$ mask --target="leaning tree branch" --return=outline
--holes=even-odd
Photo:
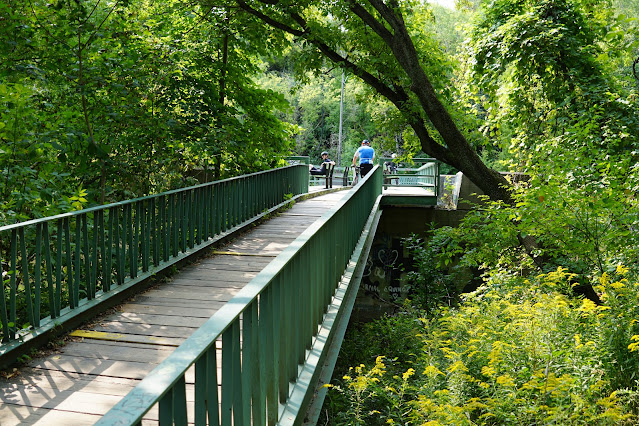
[[[301,30],[274,19],[250,6],[243,0],[237,0],[238,5],[247,12],[252,14],[273,27],[309,41],[326,57],[333,62],[339,64],[361,79],[379,94],[387,99],[401,111],[405,111],[407,105],[410,101],[410,97],[401,86],[390,87],[381,80],[328,45],[314,36],[306,20],[300,15],[291,11],[288,12],[289,17],[298,25]],[[435,141],[429,133],[422,117],[418,114],[407,113],[407,120],[422,142],[422,147],[425,153],[439,159],[448,162],[452,161],[453,157],[450,151]],[[393,37],[390,32],[361,6],[355,5],[366,19],[367,26],[375,26],[374,31],[387,37]],[[266,0],[261,0],[262,3],[267,3]]]

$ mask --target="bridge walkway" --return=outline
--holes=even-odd
[[[223,247],[218,247],[208,256],[184,268],[170,278],[137,295],[108,313],[72,333],[61,347],[51,350],[48,355],[31,360],[23,367],[0,380],[0,425],[78,425],[93,424],[132,389],[176,348],[328,209],[336,204],[346,193],[341,191],[324,194],[297,203],[290,209],[252,229]],[[193,370],[186,378],[187,404],[193,404]],[[156,408],[148,413],[142,424],[157,424],[158,413]]]

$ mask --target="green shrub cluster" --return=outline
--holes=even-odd
[[[639,371],[639,283],[627,281],[625,268],[619,267],[612,273],[603,275],[596,289],[601,296],[602,306],[588,300],[565,295],[571,287],[574,276],[561,269],[532,279],[515,279],[499,286],[491,283],[466,296],[458,307],[443,307],[436,317],[415,311],[382,320],[380,327],[375,323],[366,326],[370,330],[377,329],[381,341],[389,341],[379,346],[379,356],[371,363],[352,368],[331,386],[330,401],[334,424],[382,425],[381,424],[472,425],[597,425],[637,424],[637,372]],[[405,348],[392,351],[396,358],[385,357],[382,345],[389,348]],[[401,330],[395,337],[393,329]]]

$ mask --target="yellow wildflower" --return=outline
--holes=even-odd
[[[432,378],[436,377],[439,374],[443,375],[444,373],[441,372],[438,368],[433,365],[428,365],[425,369],[422,374]]]

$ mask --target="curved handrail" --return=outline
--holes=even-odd
[[[141,425],[142,417],[159,402],[160,424],[186,424],[188,417],[197,424],[231,424],[273,424],[278,421],[280,404],[286,404],[289,398],[289,384],[296,381],[308,358],[307,352],[316,334],[326,308],[331,302],[335,289],[364,230],[370,212],[381,194],[382,170],[378,165],[335,206],[314,223],[248,284],[108,412],[95,425]],[[195,368],[195,402],[192,413],[187,413],[185,374],[194,364]],[[217,356],[221,351],[221,378],[218,372]],[[222,392],[218,406],[218,385]]]

